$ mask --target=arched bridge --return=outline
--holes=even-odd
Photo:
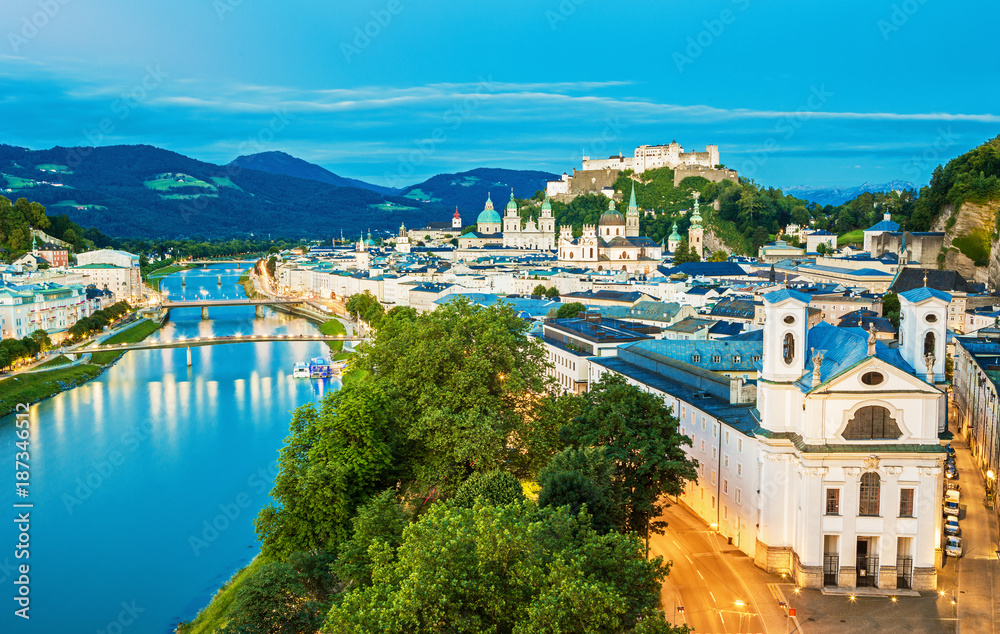
[[[307,301],[302,299],[223,299],[221,300],[186,300],[174,301],[168,300],[161,303],[161,308],[168,311],[174,308],[181,308],[200,307],[202,310],[202,318],[208,319],[208,308],[213,307],[236,306],[254,306],[256,314],[260,315],[260,308],[271,305],[294,305],[307,303]]]

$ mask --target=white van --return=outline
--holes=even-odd
[[[944,514],[949,515],[958,516],[960,507],[960,493],[956,490],[947,490],[944,502]]]

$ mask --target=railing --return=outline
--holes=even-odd
[[[839,578],[839,556],[827,554],[828,555],[824,555],[824,586],[838,586]]]
[[[878,566],[879,560],[878,556],[859,555],[857,558],[857,574],[856,587],[878,587]]]
[[[897,560],[896,571],[897,569],[897,589],[912,589],[913,561],[912,557],[899,557]]]

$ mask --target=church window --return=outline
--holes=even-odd
[[[924,355],[925,357],[930,354],[936,356],[935,351],[935,334],[932,332],[928,332],[925,338],[924,347]]]
[[[697,354],[693,354],[691,358],[692,359],[692,363],[700,363],[701,357]]]
[[[938,319],[937,315],[933,313],[928,313],[925,318],[928,323],[935,323]],[[950,308],[954,311],[954,305]]]
[[[839,515],[840,511],[839,507],[840,501],[840,489],[836,488],[831,488],[826,490],[826,515]]]
[[[795,317],[791,315],[788,315],[784,317],[784,323],[791,325],[795,323]]]
[[[593,258],[594,256],[594,250],[591,246],[590,251],[590,258]]]
[[[783,342],[782,352],[785,363],[789,365],[793,363],[795,354],[795,341],[792,333],[786,333]]]
[[[899,517],[914,517],[914,488],[902,488],[900,491],[900,506]]]
[[[859,515],[864,516],[879,516],[880,487],[880,478],[878,474],[873,472],[862,474],[860,482],[859,509]]]
[[[571,251],[570,254],[570,258],[568,259],[574,259],[574,252]]]
[[[902,434],[898,425],[887,408],[880,406],[866,406],[859,409],[848,423],[843,433],[844,440],[871,440],[898,439]]]

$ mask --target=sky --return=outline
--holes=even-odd
[[[679,142],[687,152],[718,144],[722,163],[765,185],[847,186],[902,180],[924,185],[934,167],[1000,134],[1000,72],[993,35],[1000,16],[1000,2],[924,0],[809,2],[785,0],[604,0],[358,0],[346,1],[292,0],[4,0],[0,20],[0,142],[42,150],[53,146],[149,144],[222,165],[243,154],[279,150],[323,166],[338,174],[396,188],[419,182],[434,174],[486,167],[572,172],[584,154],[594,158],[632,152],[637,145]]]

